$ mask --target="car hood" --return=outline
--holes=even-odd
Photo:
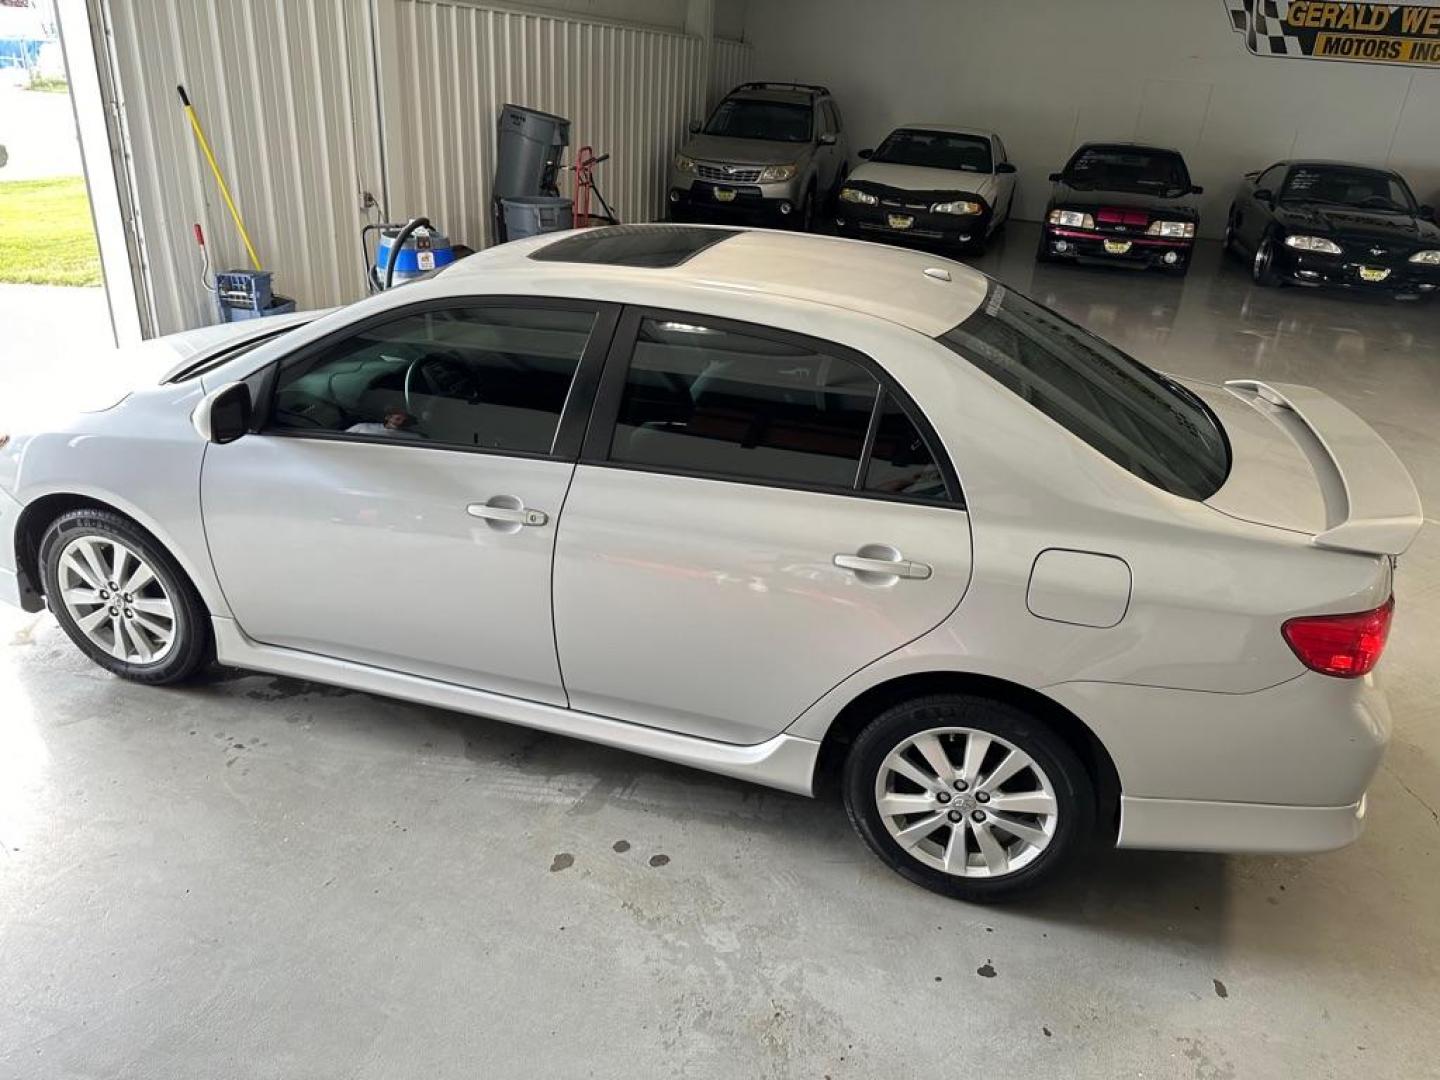
[[[1324,236],[1411,246],[1440,247],[1440,226],[1411,215],[1380,212],[1356,208],[1282,202],[1276,209],[1276,218],[1288,231],[1313,233]]]
[[[1163,213],[1189,220],[1198,220],[1198,210],[1192,196],[1186,195],[1169,197],[1153,194],[1072,187],[1064,182],[1055,183],[1050,205],[1086,210],[1104,207],[1111,207],[1146,210],[1152,213]]]
[[[782,164],[797,163],[806,159],[811,151],[811,144],[779,141],[722,137],[702,134],[694,137],[683,147],[682,154],[701,161],[735,164]]]
[[[992,203],[996,182],[992,174],[878,162],[866,162],[849,173],[848,181],[859,183],[869,183],[904,191],[973,193]]]

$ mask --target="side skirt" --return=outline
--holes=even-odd
[[[306,652],[261,644],[246,637],[232,618],[212,617],[218,662],[231,666],[328,684],[475,715],[613,747],[807,796],[813,795],[812,784],[820,743],[782,733],[754,746],[726,744],[529,701]]]

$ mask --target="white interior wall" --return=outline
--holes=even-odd
[[[724,80],[744,78],[749,49],[731,44],[711,49],[711,0],[543,0],[543,7],[464,0],[229,0],[222,4],[169,0],[64,0],[72,12],[65,36],[75,72],[82,50],[98,61],[96,93],[77,98],[82,128],[96,134],[86,167],[105,165],[104,142],[116,148],[108,182],[119,189],[96,212],[112,208],[115,227],[104,232],[113,301],[127,300],[126,336],[163,334],[217,321],[216,305],[203,286],[192,223],[203,225],[215,269],[244,268],[246,254],[177,100],[175,84],[185,83],[266,269],[276,272],[275,290],[309,308],[345,303],[364,294],[362,192],[386,204],[393,220],[424,212],[455,239],[478,247],[489,241],[489,193],[498,109],[508,101],[569,116],[574,147],[587,142],[613,155],[599,170],[602,189],[624,221],[652,220],[664,213],[665,169],[691,118],[702,115],[715,64]],[[119,297],[128,261],[134,295]]]
[[[852,147],[874,146],[894,125],[920,121],[952,121],[998,130],[1020,169],[1019,218],[1038,218],[1049,194],[1048,177],[1081,141],[1096,139],[1152,141],[1182,150],[1198,183],[1204,185],[1202,233],[1218,235],[1239,175],[1290,156],[1313,156],[1389,165],[1405,174],[1423,202],[1440,203],[1440,70],[1252,56],[1229,26],[1224,6],[1214,0],[887,0],[768,0],[745,8],[745,39],[755,47],[752,77],[820,82],[832,88],[850,125]]]

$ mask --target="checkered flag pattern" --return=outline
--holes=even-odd
[[[1299,41],[1290,34],[1284,21],[1285,10],[1289,0],[1222,0],[1228,12],[1233,30],[1245,35],[1247,48],[1256,55],[1301,57],[1305,55]]]

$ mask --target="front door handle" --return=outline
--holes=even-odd
[[[467,513],[471,516],[493,522],[519,526],[544,526],[548,521],[548,515],[543,511],[508,505],[491,503],[474,503],[467,506]]]
[[[893,549],[885,549],[895,554],[893,558],[882,555],[850,554],[836,554],[833,558],[833,565],[864,575],[888,576],[922,580],[932,577],[932,567],[926,564],[901,558]],[[862,551],[875,549],[868,545]]]

